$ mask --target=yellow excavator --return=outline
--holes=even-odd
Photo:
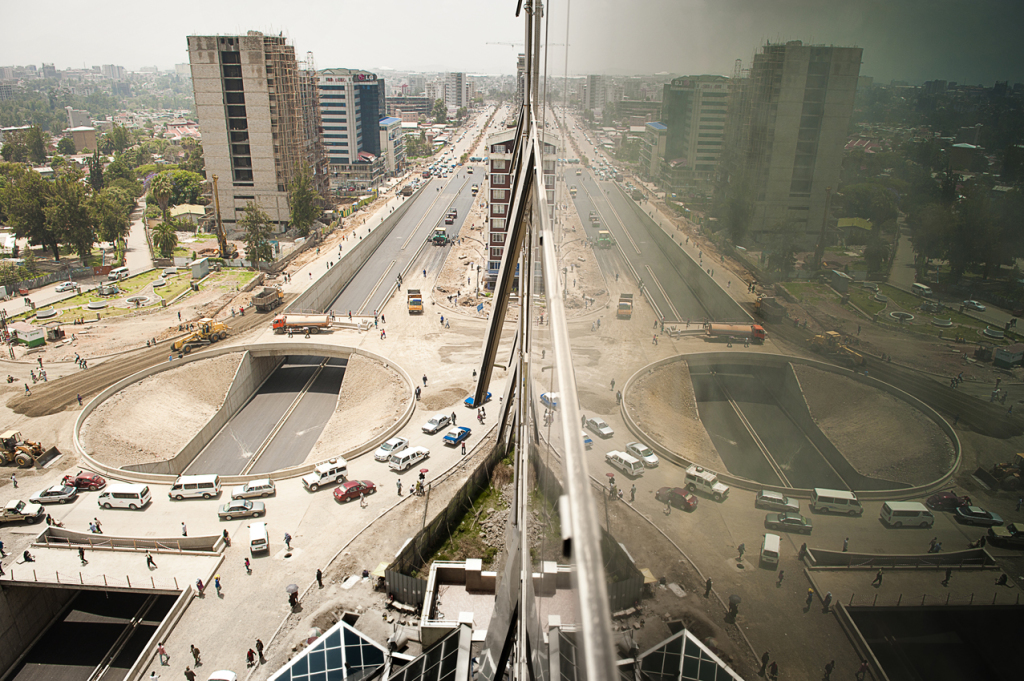
[[[228,327],[220,322],[216,322],[209,318],[203,318],[198,322],[196,330],[187,336],[176,341],[172,345],[172,349],[176,352],[183,352],[188,355],[194,349],[227,338],[228,334]]]
[[[25,440],[20,432],[15,430],[9,430],[0,434],[0,450],[5,464],[15,464],[22,468],[28,468],[46,463],[61,454],[56,446],[44,451],[40,443]]]

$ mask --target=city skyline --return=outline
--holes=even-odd
[[[896,79],[916,84],[935,79],[990,86],[996,81],[1024,82],[1024,47],[1015,35],[1024,23],[1024,4],[1010,4],[994,0],[936,0],[923,13],[917,0],[884,3],[877,0],[777,0],[771,3],[737,0],[709,4],[701,0],[639,0],[626,15],[609,0],[596,0],[572,7],[568,69],[569,75],[700,74],[731,75],[736,58],[748,68],[755,51],[767,42],[801,40],[806,44],[857,46],[865,50],[861,73],[883,84]],[[105,14],[87,14],[65,22],[42,25],[24,2],[4,9],[10,24],[34,28],[10,34],[0,46],[0,65],[53,63],[60,69],[116,63],[134,71],[148,65],[167,70],[187,61],[187,35],[238,34],[251,30],[288,37],[300,57],[312,50],[318,68],[344,67],[423,72],[463,71],[473,75],[514,74],[519,46],[507,44],[523,40],[514,17],[515,2],[478,4],[467,0],[440,0],[428,14],[404,0],[389,7],[387,39],[374,30],[351,30],[340,40],[324,32],[324,17],[334,15],[369,26],[378,14],[374,7],[347,1],[328,3],[316,0],[300,3],[291,15],[282,15],[278,4],[260,0],[248,4],[243,23],[231,6],[186,0],[157,21],[130,13],[132,5],[116,0]],[[549,38],[554,45],[565,39],[565,5],[552,5]],[[560,77],[565,67],[562,46],[552,45],[549,74]],[[86,39],[82,37],[107,35],[117,32],[117,40]]]

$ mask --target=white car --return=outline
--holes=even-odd
[[[72,290],[76,290],[78,286],[75,282],[71,281],[63,282],[56,286],[56,292],[63,292]]]
[[[434,434],[450,424],[450,416],[445,414],[437,414],[421,427],[424,433]]]
[[[639,459],[643,464],[645,468],[651,468],[659,466],[659,460],[656,454],[647,446],[638,442],[631,442],[626,445],[626,452]]]
[[[375,460],[381,462],[386,462],[390,461],[392,455],[404,449],[408,446],[408,441],[400,437],[394,437],[382,444],[376,451],[374,455]]]
[[[258,497],[262,498],[274,495],[277,491],[274,482],[268,478],[255,480],[249,481],[240,486],[237,486],[232,489],[231,498],[236,499],[254,498]]]
[[[963,303],[964,307],[981,312],[986,311],[986,306],[979,302],[974,300],[964,300]]]
[[[599,417],[592,417],[586,420],[586,427],[599,436],[606,439],[611,437],[615,434],[613,430],[604,420]]]

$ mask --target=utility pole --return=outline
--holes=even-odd
[[[814,271],[820,270],[824,254],[826,235],[830,209],[831,187],[826,187],[826,201],[822,224],[814,255]]]

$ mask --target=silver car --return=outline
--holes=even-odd
[[[434,434],[450,424],[450,416],[445,414],[437,414],[421,427],[424,433]]]
[[[631,442],[626,445],[626,452],[639,459],[643,464],[645,468],[650,468],[657,467],[660,463],[656,454],[647,446],[638,442]]]
[[[265,503],[258,501],[242,500],[233,500],[219,507],[218,516],[222,519],[231,520],[235,518],[249,517],[253,517],[257,518],[263,516],[265,512]]]
[[[786,496],[779,492],[761,489],[757,494],[755,498],[755,507],[766,509],[783,513],[799,513],[800,509],[799,505],[799,501]]]
[[[374,457],[376,461],[383,462],[390,461],[392,455],[405,449],[408,445],[408,441],[404,438],[398,437],[394,437],[382,444],[376,451]]]
[[[231,499],[240,499],[273,496],[276,492],[275,484],[270,478],[254,480],[233,488],[231,494]]]
[[[591,417],[586,420],[586,425],[592,432],[605,439],[612,437],[614,433],[613,429],[602,419],[599,417]]]

